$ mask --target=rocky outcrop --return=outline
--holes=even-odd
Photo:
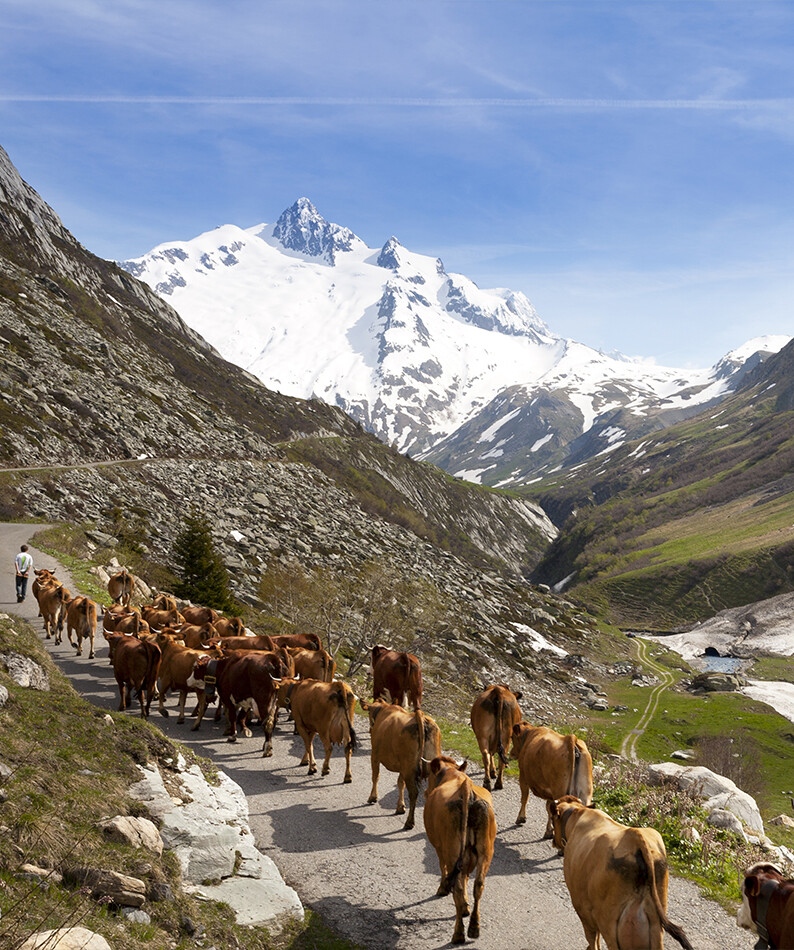
[[[197,765],[189,767],[181,757],[171,778],[179,785],[179,795],[169,791],[156,764],[141,769],[143,779],[130,789],[131,795],[146,805],[149,811],[160,823],[160,833],[166,846],[176,854],[182,868],[183,886],[186,891],[229,904],[234,909],[239,924],[267,926],[270,930],[277,929],[290,919],[303,920],[303,909],[297,894],[285,884],[272,860],[257,850],[248,822],[248,805],[242,789],[222,772],[218,772],[218,785],[209,785]]]
[[[754,798],[740,789],[728,778],[721,776],[702,766],[685,766],[675,763],[667,762],[649,766],[649,779],[652,784],[662,784],[666,781],[672,781],[683,789],[692,789],[704,802],[704,807],[709,813],[719,810],[727,811],[734,815],[749,830],[758,833],[763,833],[764,827],[760,812]]]
[[[30,936],[20,945],[19,950],[50,950],[55,947],[59,950],[112,950],[111,946],[104,937],[91,931],[84,927],[77,926],[55,930],[42,931]]]

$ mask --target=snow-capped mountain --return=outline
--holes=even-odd
[[[348,229],[326,221],[306,198],[301,198],[273,224],[244,229],[228,224],[186,242],[169,242],[122,266],[151,285],[226,358],[257,376],[269,387],[291,395],[334,402],[384,440],[413,455],[433,460],[452,473],[489,484],[516,484],[575,457],[607,452],[628,439],[694,412],[726,394],[741,373],[788,342],[788,337],[762,337],[727,355],[713,369],[682,371],[604,354],[552,333],[523,294],[505,289],[483,290],[463,275],[447,273],[441,260],[409,251],[392,236],[380,250],[370,248]]]

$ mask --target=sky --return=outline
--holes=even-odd
[[[392,234],[412,250],[441,257],[448,271],[463,273],[485,288],[501,286],[525,292],[553,332],[610,352],[615,350],[669,366],[706,367],[752,336],[794,333],[794,3],[759,0],[606,0],[397,0],[4,0],[0,6],[0,142],[18,169],[83,244],[103,258],[136,258],[162,242],[187,239],[222,224],[273,222],[297,197],[307,196],[325,218],[350,228],[371,247],[380,247]]]

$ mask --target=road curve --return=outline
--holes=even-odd
[[[403,819],[395,816],[396,790],[393,774],[381,772],[381,803],[365,805],[370,788],[369,745],[365,720],[357,716],[359,747],[353,759],[353,784],[342,785],[343,761],[336,749],[327,778],[309,777],[298,764],[302,749],[285,722],[278,726],[272,759],[261,758],[262,734],[230,745],[216,726],[206,720],[198,734],[176,724],[173,697],[167,704],[173,713],[167,720],[154,713],[152,722],[211,759],[242,787],[248,798],[251,825],[258,847],[273,859],[287,882],[335,931],[368,950],[429,950],[449,946],[454,922],[453,897],[437,898],[438,868],[435,854],[424,836],[420,803],[415,830],[402,832]],[[548,842],[541,841],[546,813],[538,800],[530,799],[527,825],[515,826],[520,801],[517,783],[509,780],[505,789],[494,794],[499,835],[482,902],[482,936],[474,943],[482,950],[571,950],[586,943],[581,926],[572,908],[562,874],[562,862]],[[717,905],[702,898],[693,884],[671,878],[668,908],[670,919],[682,925],[697,950],[753,947],[753,940]],[[76,656],[65,641],[58,647],[45,641],[55,659],[81,694],[101,707],[115,709],[119,700],[102,639],[94,660]],[[0,577],[0,611],[19,614],[41,631],[34,599],[17,606],[13,594],[13,556],[40,526],[0,523],[0,563],[7,565]],[[32,548],[36,566],[54,566],[54,561]],[[469,765],[475,781],[481,781],[482,770],[473,762]]]

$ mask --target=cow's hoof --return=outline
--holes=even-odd
[[[522,825],[526,823],[526,817],[521,817],[519,816],[516,820],[516,824],[518,825]]]
[[[367,800],[366,804],[372,804],[377,803],[378,799],[377,796],[370,796]]]
[[[345,775],[343,779],[343,784],[348,784],[352,783],[352,775]]]
[[[91,659],[95,658],[95,656],[94,652],[91,652],[89,655],[89,659]]]
[[[330,768],[323,768],[321,773],[322,777],[324,777],[329,774],[330,774]]]
[[[184,717],[179,717],[176,721],[178,725],[184,724]]]
[[[228,743],[236,743],[237,741],[237,737],[235,736],[230,736],[227,740]]]
[[[553,831],[548,831],[543,834],[541,841],[542,840],[548,840],[553,838]]]
[[[404,805],[398,805],[398,806],[395,812],[396,815],[401,815],[405,813],[406,809]]]
[[[161,708],[160,710],[159,708],[160,715],[166,718],[168,718],[170,714],[169,713],[167,709]]]
[[[480,935],[480,928],[478,922],[476,925],[473,921],[469,927],[467,933],[470,938],[478,938]]]
[[[412,819],[408,819],[405,823],[403,827],[403,830],[412,830],[414,827],[414,820]]]
[[[465,943],[465,938],[463,932],[459,933],[455,932],[450,942],[453,944],[461,944]]]
[[[316,774],[318,768],[314,767],[310,767],[307,774],[311,775]]]
[[[272,757],[273,753],[272,749],[265,749],[263,752],[263,757]]]
[[[498,781],[494,784],[493,789],[496,790],[502,790],[503,788],[503,783],[500,781]]]

